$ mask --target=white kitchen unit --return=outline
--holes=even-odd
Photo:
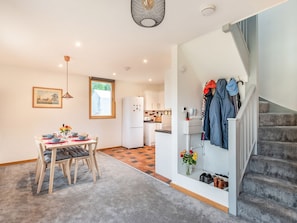
[[[164,110],[164,91],[146,91],[144,92],[145,110]]]
[[[172,81],[173,76],[171,70],[165,73],[164,80],[164,106],[166,109],[171,108],[172,108],[172,98],[174,94],[173,93],[172,85],[173,79]]]
[[[161,123],[151,122],[145,122],[144,125],[144,144],[147,146],[155,146],[155,131],[156,129],[160,129],[161,127]]]
[[[171,132],[162,132],[156,131],[155,134],[156,143],[155,146],[155,172],[169,179],[172,179],[172,166],[173,166],[171,162],[172,160],[172,137]]]

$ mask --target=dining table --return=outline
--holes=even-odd
[[[51,156],[50,171],[50,175],[48,192],[49,194],[53,193],[54,178],[57,149],[66,148],[70,149],[79,146],[87,146],[90,154],[92,152],[97,148],[93,148],[96,146],[97,142],[95,139],[89,138],[82,140],[81,140],[77,137],[70,137],[68,138],[62,139],[61,141],[56,143],[51,140],[52,139],[41,138],[41,143],[43,143],[44,147],[46,150],[50,150],[52,151]],[[90,164],[93,177],[93,181],[96,182],[96,172],[95,161],[93,156],[90,156]]]

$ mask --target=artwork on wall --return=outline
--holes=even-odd
[[[33,109],[34,108],[62,108],[62,89],[51,88],[37,87],[33,87],[32,102]]]

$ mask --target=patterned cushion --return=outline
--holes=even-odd
[[[56,157],[56,161],[67,159],[71,158],[71,154],[70,156],[69,154],[66,150],[62,149],[57,149]],[[52,151],[50,150],[45,150],[44,153],[44,158],[46,163],[50,163],[51,161],[51,157]]]
[[[78,157],[89,156],[89,152],[81,147],[79,146],[75,146],[73,147],[67,148],[67,151],[71,157],[75,158]]]

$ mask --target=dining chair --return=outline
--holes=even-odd
[[[98,137],[95,137],[96,144],[94,146],[92,152],[92,154],[94,158],[95,165],[97,172],[99,178],[101,175],[101,171],[98,165],[98,163],[96,155],[98,143]]]
[[[68,148],[67,147],[67,151],[72,157],[70,163],[75,162],[74,177],[73,183],[76,184],[77,179],[78,165],[79,160],[86,161],[86,162],[90,170],[93,170],[91,160],[91,156],[93,156],[94,164],[99,178],[101,175],[100,170],[97,162],[96,155],[96,150],[98,142],[98,137],[93,138],[96,142],[92,147],[91,151],[89,151],[89,147],[87,146],[75,146]]]
[[[37,194],[39,194],[41,190],[45,175],[46,170],[50,163],[51,163],[51,159],[52,151],[48,150],[46,150],[44,145],[41,141],[35,140],[36,145],[38,152],[38,158],[36,166],[36,172],[35,183],[38,183],[37,192]],[[69,186],[71,184],[71,180],[70,171],[69,166],[70,168],[70,162],[71,156],[68,154],[62,149],[57,149],[56,158],[56,159],[55,163],[60,166],[62,167],[63,175],[67,177]]]

